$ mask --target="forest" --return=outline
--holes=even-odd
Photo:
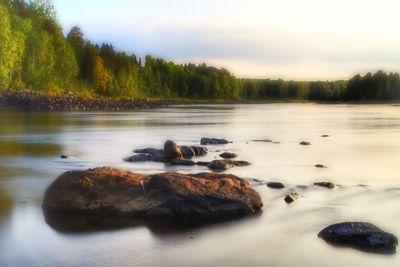
[[[112,44],[95,44],[86,39],[80,28],[75,26],[65,35],[57,19],[51,0],[0,0],[0,90],[16,89],[26,89],[43,92],[50,95],[55,95],[71,92],[78,95],[94,97],[108,97],[172,99],[239,100],[299,100],[322,101],[392,101],[400,99],[400,77],[398,73],[387,73],[380,71],[363,75],[356,75],[348,81],[292,81],[265,79],[245,79],[236,77],[226,69],[209,66],[205,64],[178,64],[148,55],[143,58],[115,50]]]

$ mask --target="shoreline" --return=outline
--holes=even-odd
[[[325,101],[318,101],[290,99],[247,100],[199,99],[146,99],[124,98],[99,97],[97,98],[78,96],[71,92],[60,95],[52,96],[44,93],[27,90],[7,90],[0,93],[0,110],[44,111],[74,111],[78,112],[83,111],[123,111],[146,110],[166,107],[171,105],[216,104],[267,104],[290,103],[309,103],[329,105],[351,104],[352,105],[374,105],[385,104],[395,106],[400,106],[400,101],[363,101],[355,102],[333,101],[329,102]]]

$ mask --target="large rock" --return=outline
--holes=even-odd
[[[261,210],[263,203],[258,193],[252,189],[249,183],[244,180],[233,175],[209,173],[191,174],[166,173],[150,175],[139,174],[109,167],[104,167],[81,171],[69,171],[63,174],[52,183],[46,191],[43,203],[44,212],[71,212],[101,215],[117,215],[130,216],[134,218],[165,217],[165,218],[196,217],[219,218],[251,214]]]
[[[362,222],[346,222],[332,225],[322,230],[318,235],[321,238],[325,240],[325,241],[334,245],[341,245],[354,248],[365,251],[380,253],[395,253],[398,242],[397,238],[392,234],[386,232],[371,224]]]
[[[228,140],[224,139],[210,138],[202,138],[201,141],[201,145],[212,145],[227,144],[229,143]]]
[[[183,158],[182,153],[180,147],[173,141],[169,140],[165,142],[164,147],[165,156],[167,160],[169,160],[177,158]]]

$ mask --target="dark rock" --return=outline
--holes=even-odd
[[[191,166],[196,165],[196,162],[192,161],[194,160],[186,159],[181,159],[175,158],[177,159],[172,159],[170,162],[171,164],[176,165]]]
[[[200,142],[202,146],[203,145],[213,145],[226,144],[230,143],[225,139],[209,138],[202,138]]]
[[[63,159],[67,159],[70,158],[66,155],[60,155],[60,158]]]
[[[180,146],[180,148],[182,155],[184,159],[192,159],[195,155],[195,151],[191,148],[193,147],[187,146]]]
[[[308,146],[311,145],[311,142],[306,141],[302,141],[301,143],[300,141],[300,145]]]
[[[336,185],[330,182],[317,182],[313,184],[315,185],[314,186],[324,187],[329,189],[333,189],[335,186]]]
[[[285,202],[289,204],[295,201],[298,197],[298,193],[294,192],[292,192],[286,196],[284,200],[285,200]]]
[[[330,244],[355,248],[363,251],[379,253],[395,253],[398,242],[397,238],[392,234],[388,233],[369,223],[361,222],[343,222],[345,223],[334,224],[322,230],[317,236],[323,239]]]
[[[159,217],[170,218],[197,217],[214,218],[251,214],[261,210],[263,205],[260,195],[244,180],[233,175],[209,173],[191,174],[167,173],[150,175],[133,173],[123,170],[107,167],[103,167],[81,171],[70,171],[63,174],[50,185],[45,194],[42,207],[46,213],[51,212],[73,213],[128,216],[134,218],[146,218]]]
[[[268,184],[267,182],[267,187],[274,189],[282,189],[286,187],[281,183],[279,182],[269,182]]]
[[[151,157],[150,161],[151,160],[158,162],[165,162],[166,160],[166,158],[164,150],[160,149],[150,148],[146,148],[144,149],[138,149],[134,150],[134,153],[140,153],[149,154]]]
[[[316,164],[315,167],[318,168],[325,168],[327,167],[321,164]]]
[[[148,154],[137,154],[139,155],[134,155],[125,159],[125,161],[130,162],[141,162],[148,161],[152,160],[152,156]]]
[[[164,150],[166,159],[168,159],[183,158],[180,148],[174,141],[169,140],[165,142],[164,146]]]
[[[226,160],[215,160],[206,166],[209,168],[214,171],[222,171],[226,170],[235,166],[248,166],[252,164],[246,161],[242,161]]]
[[[210,162],[207,162],[200,161],[196,162],[196,165],[202,166],[206,166],[210,164]]]
[[[272,140],[268,139],[260,139],[258,140],[253,140],[253,142],[269,142],[267,143],[272,142],[274,142]]]
[[[191,147],[195,153],[195,156],[203,156],[207,154],[208,153],[208,149],[206,147],[200,146],[191,146]]]
[[[329,135],[322,135],[320,136],[324,138],[331,137]]]
[[[219,155],[221,158],[228,159],[236,158],[238,155],[235,153],[225,152]]]

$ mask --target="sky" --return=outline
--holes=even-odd
[[[204,63],[226,68],[239,77],[260,78],[277,78],[301,80],[323,80],[346,79],[357,73],[364,73],[380,69],[400,72],[400,0],[274,0],[133,0],[54,0],[58,18],[67,33],[72,26],[79,25],[87,38],[96,43],[106,42],[113,44],[115,48],[141,56],[150,54],[180,63],[191,62]]]

